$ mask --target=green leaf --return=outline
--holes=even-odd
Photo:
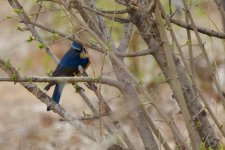
[[[18,24],[16,28],[16,29],[20,31],[22,31],[22,29]]]
[[[8,69],[11,63],[10,64],[10,59],[7,59],[7,60],[4,65],[5,68]]]
[[[51,37],[52,42],[54,42],[58,39],[58,35],[57,34],[53,34]]]
[[[213,150],[213,148],[211,147],[209,147],[208,150]]]
[[[139,86],[143,85],[145,83],[142,81],[143,80],[139,81]]]
[[[15,70],[18,72],[22,69],[20,67]]]
[[[80,88],[79,85],[76,83],[74,83],[73,86],[77,92],[78,90],[79,92]]]
[[[14,8],[13,11],[18,14],[18,13],[23,12],[23,10],[18,8]]]
[[[97,77],[92,79],[96,82],[99,82],[101,80],[101,76]]]
[[[188,39],[185,44],[186,45],[190,45],[191,43]]]
[[[12,16],[6,16],[6,19],[10,19],[14,17]]]
[[[195,124],[196,128],[200,128],[201,126],[201,122],[199,121],[198,120]]]
[[[14,81],[18,80],[17,79],[17,75],[15,74],[13,74],[12,79]]]
[[[97,42],[92,40],[90,40],[91,45],[95,47],[97,46]]]
[[[32,77],[27,77],[26,80],[30,83],[34,82],[33,81]]]
[[[33,36],[29,36],[27,40],[25,40],[29,43],[33,41],[34,40]]]
[[[205,143],[201,142],[200,145],[200,150],[207,150],[206,145],[205,147]]]
[[[39,1],[37,0],[33,0],[34,4],[38,4]]]
[[[91,115],[87,113],[83,110],[83,114],[84,118],[90,117]]]
[[[46,74],[49,76],[52,76],[53,70],[51,69],[49,69]]]
[[[170,27],[166,24],[165,23],[166,30],[170,30]]]
[[[40,43],[39,46],[40,49],[42,49],[46,47],[44,43]]]

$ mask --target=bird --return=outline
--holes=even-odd
[[[56,68],[52,74],[53,77],[56,77],[80,75],[79,67],[82,67],[83,70],[86,70],[88,67],[90,63],[88,55],[86,50],[82,44],[78,42],[73,41],[70,48],[64,55],[61,59]],[[47,91],[51,88],[51,87],[55,85],[55,88],[53,93],[52,98],[57,104],[59,103],[60,99],[65,83],[49,82],[47,86],[43,89]],[[51,111],[50,106],[48,106],[47,109],[47,111]]]

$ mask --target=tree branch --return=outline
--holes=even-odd
[[[116,17],[114,17],[109,15],[106,15],[100,11],[93,9],[84,5],[82,5],[82,7],[89,11],[91,11],[108,19],[116,21],[116,22],[125,23],[131,22],[131,20],[119,17],[114,16]],[[114,14],[113,12],[112,14]]]
[[[110,14],[124,14],[129,12],[125,9],[123,10],[118,10],[112,11],[99,9],[97,10],[103,12],[101,13]]]
[[[17,78],[13,79],[13,78],[0,77],[0,82],[3,81],[21,82],[64,82],[68,83],[81,82],[87,82],[98,83],[105,84],[111,86],[113,86],[119,89],[123,88],[122,87],[122,83],[121,85],[118,81],[110,79],[103,77],[96,78],[88,77],[54,77],[36,76],[25,76]]]
[[[118,48],[118,51],[124,53],[122,52],[126,52],[127,47],[129,43],[132,33],[133,29],[133,24],[132,23],[128,23],[124,25],[124,35],[122,39]]]
[[[198,26],[196,26],[197,31],[200,33],[205,34],[209,36],[215,37],[223,39],[225,39],[225,33],[219,32],[218,32],[214,30],[209,29]],[[172,23],[176,25],[187,29],[195,31],[194,30],[194,29],[193,25],[189,24],[187,24],[184,22],[180,20],[179,20],[169,17],[169,19],[171,22]]]

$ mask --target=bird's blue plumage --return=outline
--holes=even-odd
[[[74,76],[74,75],[79,73],[79,66],[82,66],[84,69],[87,68],[87,67],[89,63],[89,58],[87,57],[81,57],[81,54],[86,52],[82,44],[76,42],[72,42],[71,47],[64,55],[60,61],[57,67],[53,73],[52,76]],[[56,84],[53,94],[52,99],[57,103],[59,103],[61,95],[64,85],[63,83],[56,83],[50,82],[45,88],[45,90],[49,90],[51,86],[55,85]],[[50,108],[46,109],[49,110],[49,109]]]
[[[60,103],[59,102],[61,95],[64,85],[64,83],[57,83],[55,86],[54,92],[53,93],[52,98],[56,103]]]

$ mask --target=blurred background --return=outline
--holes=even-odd
[[[15,84],[11,82],[0,82],[0,150],[9,150],[20,149],[27,150],[34,149],[51,150],[55,149],[66,150],[75,149],[80,150],[95,149],[95,143],[86,137],[66,122],[60,121],[60,117],[56,113],[46,111],[46,106],[19,84]],[[41,76],[45,76],[50,72],[55,69],[56,65],[43,49],[39,48],[39,44],[20,21],[14,9],[9,5],[8,1],[0,1],[0,58],[10,61],[13,66],[16,67],[21,75]],[[185,138],[188,137],[182,121],[176,101],[173,99],[171,90],[165,82],[163,76],[154,59],[150,56],[145,56],[136,58],[125,58],[126,65],[137,78],[144,83],[143,85],[148,87],[149,92],[153,95],[154,101],[166,112],[175,119]],[[77,37],[87,42],[94,42],[87,32],[80,30],[84,29],[74,20],[70,20],[63,9],[55,4],[47,2],[43,2],[38,19],[36,14],[39,10],[38,3],[34,0],[28,2],[24,0],[19,0],[26,11],[31,17],[31,19],[49,28],[68,34],[76,34]],[[193,34],[193,51],[196,58],[195,67],[199,86],[214,110],[214,111],[223,124],[225,119],[219,98],[212,82],[205,63],[201,56],[201,51]],[[215,3],[209,0],[192,1],[191,8],[196,24],[203,27],[223,32],[223,27],[220,14]],[[120,92],[112,87],[102,85],[102,94],[112,108],[113,112],[118,113],[118,120],[122,122],[123,128],[130,136],[131,140],[137,142],[136,146],[138,150],[143,148],[140,141],[136,140],[137,132],[132,126],[133,122],[126,114],[126,106]],[[224,47],[223,40],[210,37],[205,35],[201,35],[213,66],[218,76],[221,86],[224,87]],[[64,90],[61,99],[61,105],[66,109],[78,117],[82,117],[84,113],[91,114],[91,112],[87,106],[76,92],[72,86],[68,84]],[[87,71],[90,76],[97,77],[101,75],[115,78],[109,59],[101,54],[91,49],[88,49],[89,54],[92,64]],[[60,59],[70,46],[71,41],[37,28],[36,29],[54,53],[55,53]],[[129,46],[127,51],[136,51],[145,49],[147,47],[141,38],[136,28],[134,28]],[[146,103],[146,107],[148,107],[155,122],[168,141],[173,141],[173,138],[164,122],[160,122],[160,117],[152,107]],[[108,27],[113,28],[111,33],[116,45],[118,45],[123,35],[123,25],[107,20]],[[176,26],[173,26],[187,60],[189,56],[186,35],[186,30]],[[97,7],[106,10],[120,10],[125,7],[117,4],[112,0],[103,1],[97,0]],[[178,9],[175,18],[184,20],[184,15],[179,1],[173,0],[172,10]],[[98,102],[93,92],[86,88],[84,84],[80,84],[85,90],[85,92],[92,101],[94,105],[98,106]],[[84,123],[100,129],[99,120],[84,121]],[[169,14],[169,1],[162,1]],[[37,83],[40,89],[43,89],[46,83]],[[4,77],[8,76],[0,69],[0,76]],[[47,92],[51,97],[53,88]],[[218,137],[222,137],[218,131]],[[178,52],[175,52],[179,58]],[[103,66],[103,72],[100,71]],[[123,109],[125,114],[121,113]]]

